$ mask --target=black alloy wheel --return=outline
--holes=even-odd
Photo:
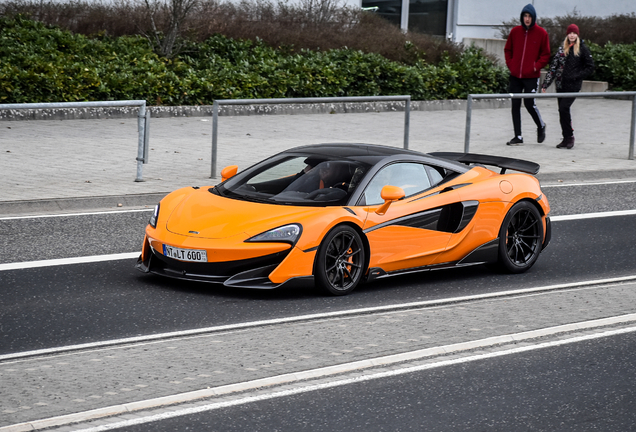
[[[502,270],[511,273],[521,273],[526,271],[532,267],[536,261],[542,249],[543,233],[543,223],[539,212],[534,205],[526,201],[520,201],[512,207],[506,216],[499,233],[499,263]]]
[[[365,253],[363,242],[357,231],[348,225],[339,225],[328,233],[318,249],[314,273],[317,285],[331,295],[345,295],[353,291],[364,275]]]

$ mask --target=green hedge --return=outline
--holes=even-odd
[[[261,42],[234,40],[217,35],[200,44],[190,44],[179,57],[171,60],[157,57],[142,37],[88,38],[20,17],[14,19],[0,18],[0,103],[12,103],[144,99],[151,105],[186,105],[211,104],[214,99],[243,98],[353,96],[410,94],[414,100],[427,100],[465,98],[468,93],[498,93],[504,91],[507,83],[507,70],[496,66],[477,49],[469,48],[454,63],[446,56],[437,66],[419,62],[413,67],[390,61],[380,55],[345,49],[321,52],[308,51],[292,54],[284,49],[274,49]]]
[[[623,44],[617,45],[609,42],[602,47],[596,44],[590,44],[590,48],[595,64],[595,71],[593,76],[589,79],[608,82],[611,90],[616,91],[632,91],[636,90],[636,43],[630,44]]]

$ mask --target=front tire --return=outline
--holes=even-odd
[[[347,295],[358,285],[364,274],[365,252],[361,237],[355,229],[346,225],[340,225],[328,233],[318,249],[314,273],[316,282],[319,288],[331,295]]]
[[[543,223],[539,212],[535,206],[526,201],[522,201],[515,204],[507,214],[500,229],[499,238],[499,265],[502,270],[509,273],[521,273],[526,271],[532,267],[536,261],[542,249],[543,233]]]

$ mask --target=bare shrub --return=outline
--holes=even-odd
[[[210,21],[196,25],[199,37],[205,39],[216,32],[232,38],[255,40],[259,38],[271,46],[283,46],[295,50],[305,49],[318,50],[326,50],[346,47],[369,53],[378,53],[392,60],[411,64],[420,59],[433,63],[438,63],[444,51],[450,51],[454,55],[461,51],[458,47],[448,42],[426,35],[415,33],[403,34],[400,29],[377,15],[350,8],[340,7],[335,2],[326,7],[319,8],[314,5],[305,8],[301,5],[274,4],[267,1],[244,1],[237,4],[227,3],[217,4],[210,2],[204,5],[212,10],[199,16],[210,17]],[[317,0],[306,0],[315,4]]]
[[[20,13],[39,21],[64,28],[78,34],[119,36],[141,34],[147,38],[159,54],[170,56],[180,49],[179,34],[193,41],[202,41],[214,34],[221,34],[233,38],[254,40],[259,39],[271,46],[282,47],[292,51],[304,49],[325,50],[347,47],[369,53],[377,53],[389,59],[413,65],[418,60],[437,64],[446,52],[454,59],[461,51],[461,47],[439,38],[412,32],[405,34],[396,26],[376,15],[353,8],[344,7],[340,0],[303,0],[295,6],[281,1],[275,3],[271,0],[243,0],[238,3],[221,0],[166,0],[172,2],[188,2],[182,6],[188,13],[179,15],[172,4],[154,0],[123,0],[108,1],[70,0],[63,3],[32,0],[9,0],[0,2],[0,14],[10,16]]]
[[[71,31],[75,33],[87,35],[105,34],[113,36],[130,35],[138,33],[137,23],[143,19],[142,11],[126,1],[118,0],[112,2],[72,0],[62,3],[50,1],[18,0],[0,1],[0,15],[9,17],[21,14],[31,19],[39,21],[49,25],[54,25]]]
[[[147,39],[157,54],[167,58],[171,58],[180,51],[183,45],[178,39],[181,35],[182,27],[187,26],[191,14],[196,8],[198,4],[198,0],[143,0],[143,5],[145,6],[146,18],[143,23],[139,25],[140,31]],[[149,26],[151,30],[146,30]]]

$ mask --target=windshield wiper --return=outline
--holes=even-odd
[[[212,187],[208,189],[209,192],[216,195],[221,196],[225,196],[219,189],[218,187]]]

